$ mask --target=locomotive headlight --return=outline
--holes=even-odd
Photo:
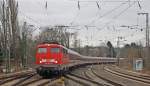
[[[55,63],[58,63],[58,61],[55,61]]]
[[[42,63],[42,61],[39,62]]]

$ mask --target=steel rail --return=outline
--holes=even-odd
[[[150,80],[145,79],[141,78],[138,77],[130,74],[131,75],[120,72],[109,69],[105,67],[105,69],[104,67],[105,71],[109,72],[116,75],[130,79],[141,82],[145,83],[150,85]]]

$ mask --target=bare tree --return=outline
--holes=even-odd
[[[14,1],[16,0],[3,0],[2,2],[1,0],[0,11],[0,19],[2,27],[0,32],[2,40],[1,43],[2,49],[4,52],[4,56],[6,60],[6,66],[7,72],[10,72],[10,59],[12,53],[12,57],[16,58],[20,55],[17,56],[18,53],[16,53],[18,45],[19,33],[18,22],[17,18],[18,4]],[[18,60],[17,58],[16,60]],[[16,63],[18,63],[17,61]]]
[[[67,47],[69,47],[69,39],[71,35],[72,34],[66,31],[67,28],[65,26],[59,25],[61,26],[56,26],[49,28],[51,27],[48,27],[44,30],[42,31],[39,37],[40,42],[48,41],[49,42],[54,42],[54,41],[59,43]]]

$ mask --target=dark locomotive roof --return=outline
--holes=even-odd
[[[41,43],[42,44],[59,44],[59,42],[55,41],[49,41],[47,40]]]

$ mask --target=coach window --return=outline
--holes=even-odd
[[[39,48],[38,51],[38,53],[46,53],[47,51],[47,49],[45,48]]]
[[[54,53],[59,53],[60,52],[60,48],[51,48],[51,52]]]

